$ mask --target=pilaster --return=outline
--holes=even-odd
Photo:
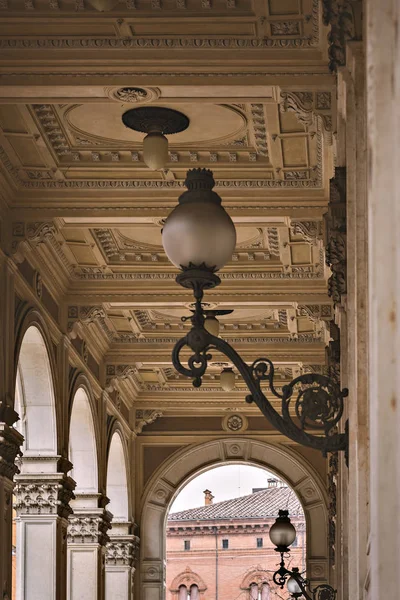
[[[103,600],[105,593],[105,566],[106,546],[110,539],[107,532],[111,527],[112,514],[104,508],[109,499],[98,494],[88,495],[78,494],[74,506],[74,516],[70,518],[67,537],[68,541],[68,567],[67,596],[68,600],[74,600],[78,597],[82,600]]]
[[[28,600],[40,597],[44,600],[65,600],[66,576],[66,542],[68,519],[72,511],[69,503],[74,496],[75,481],[64,473],[56,472],[29,472],[29,466],[38,469],[39,458],[22,465],[23,473],[16,476],[15,501],[17,532],[17,600]],[[47,468],[56,461],[52,459],[41,459],[48,463]]]
[[[107,544],[106,549],[106,561],[105,596],[106,600],[130,600],[133,596],[133,580],[136,568],[136,562],[138,557],[139,543],[139,537],[129,533],[131,527],[131,523],[114,523],[110,536],[110,540]]]
[[[15,459],[20,452],[20,447],[24,439],[16,430],[5,423],[0,422],[0,513],[2,517],[0,520],[0,588],[1,597],[5,599],[11,599],[12,577],[12,496],[14,485],[13,478],[19,471],[15,463]]]

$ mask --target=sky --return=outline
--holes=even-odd
[[[253,488],[263,488],[268,486],[268,478],[277,478],[276,476],[258,467],[243,465],[228,465],[212,469],[198,476],[187,484],[181,491],[175,500],[171,507],[170,512],[177,512],[188,509],[199,507],[204,505],[204,490],[209,489],[214,496],[214,503],[251,494]]]

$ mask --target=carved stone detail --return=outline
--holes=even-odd
[[[337,509],[337,484],[339,464],[338,453],[332,453],[329,459],[328,486],[329,508],[328,506],[329,529],[328,537],[329,543],[329,558],[331,563],[331,567],[335,566],[336,540],[336,531]]]
[[[69,544],[97,543],[104,546],[110,541],[110,539],[107,533],[111,526],[112,515],[108,510],[100,511],[100,509],[98,514],[82,514],[74,513],[77,515],[70,518],[67,536],[67,540]]]
[[[322,221],[291,221],[291,227],[294,235],[301,235],[311,244],[315,245],[321,240],[323,236],[322,231]]]
[[[327,91],[314,93],[305,91],[303,92],[287,92],[281,92],[281,101],[280,108],[281,112],[285,112],[289,111],[295,113],[299,122],[311,132],[322,132],[325,141],[329,144],[332,144],[332,116],[331,111],[332,105],[331,92]]]
[[[15,508],[19,516],[24,515],[54,514],[67,519],[73,511],[69,504],[74,497],[75,480],[67,476],[59,474],[43,475],[31,474],[33,475],[18,475],[17,482],[14,492],[16,500],[15,503]]]
[[[17,456],[21,455],[20,447],[23,441],[23,436],[13,428],[4,422],[0,422],[0,476],[13,480],[14,475],[20,472],[15,462]],[[10,411],[14,412],[12,408],[8,412],[2,403],[0,403],[0,419],[6,418],[10,421],[14,418],[14,423],[17,419],[12,416]]]
[[[141,103],[148,102],[150,94],[149,91],[144,88],[134,87],[126,87],[122,88],[119,88],[113,92],[113,97],[121,102],[126,103]]]
[[[267,158],[268,158],[267,131],[263,104],[251,104],[251,112],[253,128],[257,153],[258,154]]]
[[[117,566],[121,565],[133,567],[138,558],[139,540],[137,536],[132,535],[128,536],[111,536],[110,541],[106,547],[106,565],[112,565]]]
[[[142,431],[144,426],[148,425],[154,422],[159,418],[162,417],[163,413],[158,411],[148,410],[136,410],[136,415],[134,431],[136,434],[140,434]]]
[[[328,292],[335,304],[340,303],[341,296],[347,292],[346,241],[346,172],[345,167],[337,167],[335,170],[335,177],[330,180],[330,199],[327,212],[325,218],[327,242],[326,247],[326,263],[331,268],[332,274],[328,281]]]
[[[338,327],[332,319],[330,322],[330,337],[332,338],[328,345],[326,349],[326,359],[328,370],[328,376],[332,378],[339,386],[340,382],[340,331]]]
[[[328,36],[329,48],[329,68],[334,72],[338,67],[346,65],[346,43],[351,40],[360,39],[362,27],[361,21],[362,7],[362,0],[323,0],[323,22],[325,26],[330,26],[331,30]]]

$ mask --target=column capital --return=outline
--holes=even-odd
[[[107,532],[111,527],[112,514],[108,511],[104,509],[91,509],[88,511],[81,509],[74,512],[74,516],[70,517],[68,531],[67,535],[69,544],[82,544],[86,543],[97,544],[104,546],[110,541]]]
[[[110,536],[110,540],[107,544],[106,549],[106,566],[127,566],[132,567],[137,560],[140,540],[137,536],[132,534],[130,535],[122,535]]]
[[[75,480],[62,473],[57,473],[41,474],[33,473],[31,474],[16,475],[16,485],[14,493],[16,498],[15,507],[18,516],[27,515],[55,515],[67,519],[73,512],[69,504],[74,497]]]
[[[13,480],[14,475],[20,472],[15,463],[15,459],[21,452],[20,447],[23,441],[23,437],[17,430],[3,422],[0,422],[0,476]]]

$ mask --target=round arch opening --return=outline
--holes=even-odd
[[[314,584],[326,583],[329,577],[328,538],[328,513],[326,492],[323,479],[310,463],[299,453],[292,448],[284,445],[267,443],[259,439],[235,437],[225,438],[187,446],[172,455],[160,466],[147,483],[141,498],[140,513],[141,548],[140,565],[140,578],[136,581],[144,600],[165,600],[165,527],[168,511],[172,502],[184,485],[200,473],[216,466],[241,462],[261,467],[275,474],[296,492],[304,511],[306,524],[307,568],[307,575]]]
[[[57,456],[57,436],[54,385],[49,355],[45,340],[37,325],[30,325],[23,336],[19,352],[15,390],[15,409],[18,413],[20,418],[16,425],[17,430],[24,436],[23,451],[25,457]]]
[[[279,559],[269,538],[269,530],[278,515],[278,510],[288,510],[291,519],[297,530],[297,537],[291,548],[291,562],[303,572],[306,568],[306,529],[305,516],[300,500],[293,489],[269,469],[242,461],[229,461],[222,465],[212,466],[193,476],[181,486],[169,506],[166,524],[166,561],[165,592],[166,600],[205,600],[212,597],[221,600],[280,600],[286,592],[277,587],[272,577],[278,566]]]

